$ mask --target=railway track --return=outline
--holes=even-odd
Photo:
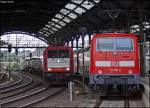
[[[52,98],[54,97],[63,91],[66,87],[67,86],[59,87],[58,86],[56,87],[52,86],[49,84],[36,79],[23,74],[16,74],[20,76],[20,80],[14,83],[14,82],[9,84],[9,86],[7,85],[1,86],[0,92],[1,94],[0,99],[1,97],[1,99],[0,103],[1,107],[23,107],[35,105],[38,103],[43,101],[48,98]]]
[[[138,99],[134,97],[134,98],[129,96],[117,97],[119,96],[115,97],[102,97],[100,96],[97,100],[95,106],[93,107],[97,108],[101,108],[106,107],[106,108],[111,107],[117,108],[118,107],[124,108],[137,107],[143,107],[143,104],[142,99],[138,98]]]
[[[51,98],[57,95],[59,95],[57,94],[64,90],[64,88],[56,88],[52,87],[49,85],[46,86],[42,85],[41,86],[37,86],[36,88],[29,90],[31,91],[25,92],[23,93],[18,95],[12,96],[9,98],[3,99],[1,102],[1,106],[4,107],[26,107],[34,105],[48,98]]]
[[[48,99],[52,99],[57,96],[61,93],[67,88],[65,87],[54,87],[50,86],[46,91],[40,94],[39,93],[37,97],[39,97],[41,98],[37,98],[36,100],[30,102],[23,106],[26,107],[32,107],[37,106],[43,102],[44,102],[44,100]]]
[[[0,76],[0,84],[4,83],[5,82],[7,78],[7,74],[6,73],[2,73],[1,71]]]
[[[11,81],[7,81],[4,83],[0,84],[0,89],[8,88],[8,87],[18,84],[16,83],[20,83],[22,80],[21,76],[16,73],[12,73],[12,80]]]
[[[0,73],[0,83],[3,78],[3,73]]]
[[[13,83],[8,86],[2,87],[1,86],[2,90],[0,90],[0,93],[3,94],[7,92],[10,92],[17,89],[21,88],[30,84],[33,82],[32,78],[24,75],[20,74],[20,76],[22,79],[22,80],[16,83]]]

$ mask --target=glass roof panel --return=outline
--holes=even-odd
[[[135,30],[140,31],[140,29],[138,28]]]
[[[52,29],[51,27],[52,30],[57,31],[57,29],[53,27]]]
[[[144,27],[147,29],[149,29],[150,27],[150,25],[145,25]]]
[[[99,3],[101,1],[99,0],[92,0],[96,3]]]
[[[143,22],[144,25],[148,25],[150,23],[148,22]]]
[[[50,35],[47,34],[43,34],[48,37]]]
[[[53,27],[51,25],[47,24],[44,26],[48,28]]]
[[[140,26],[138,25],[135,25],[131,26],[131,28],[138,28]]]
[[[81,6],[86,7],[84,8],[89,9],[93,7],[94,5],[94,4],[86,0]]]
[[[82,0],[70,0],[73,2],[77,4],[80,4],[84,1]]]
[[[54,18],[50,19],[55,22],[58,22],[59,20]]]
[[[75,11],[75,12],[80,14],[80,15],[84,13],[85,11],[85,10],[79,7],[73,11]]]
[[[43,29],[39,30],[44,33],[46,31]]]
[[[68,23],[72,20],[66,17],[63,19],[63,20]]]
[[[67,8],[71,10],[72,10],[76,8],[76,5],[69,3],[64,7]]]
[[[55,33],[53,31],[49,29],[47,32],[51,33]]]
[[[70,12],[71,11],[69,11],[65,9],[61,9],[61,11],[60,12],[66,15],[67,14]]]
[[[77,18],[77,15],[72,13],[71,13],[67,15],[73,19]]]
[[[53,33],[55,32],[51,30],[51,33]]]
[[[52,33],[52,30],[49,29],[47,32]]]
[[[47,31],[49,29],[44,27],[42,28]]]
[[[43,34],[43,32],[41,31],[38,32],[41,34]]]
[[[54,23],[49,21],[48,24],[52,25],[52,26],[56,24]]]
[[[61,21],[58,23],[63,26],[64,26],[66,25],[67,24]]]
[[[58,29],[62,28],[62,27],[56,24],[55,27],[60,28]]]
[[[50,35],[51,34],[48,30],[46,33]]]
[[[65,16],[61,14],[56,14],[56,16],[54,17],[61,19]]]

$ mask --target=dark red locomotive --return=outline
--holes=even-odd
[[[63,79],[67,77],[67,78],[71,76],[73,73],[73,49],[69,47],[63,46],[50,46],[46,48],[43,54],[43,76],[50,77],[50,79]]]

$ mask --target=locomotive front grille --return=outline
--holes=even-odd
[[[99,66],[103,67],[107,67],[115,66],[119,67],[117,66],[124,67],[134,67],[135,65],[135,61],[97,61],[95,62],[96,66],[101,67]]]
[[[48,61],[48,65],[47,63],[49,69],[50,68],[61,68],[70,67],[70,59],[68,58],[54,58],[56,59],[52,58],[54,59],[49,58]]]

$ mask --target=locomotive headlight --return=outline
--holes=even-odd
[[[48,71],[52,71],[52,68],[48,68]]]
[[[59,63],[60,61],[58,58],[57,62]]]
[[[128,73],[131,74],[134,72],[131,70],[129,70]]]
[[[98,73],[101,74],[102,72],[102,70],[100,69],[98,69]]]
[[[71,70],[69,69],[71,68],[66,68],[67,71]]]

